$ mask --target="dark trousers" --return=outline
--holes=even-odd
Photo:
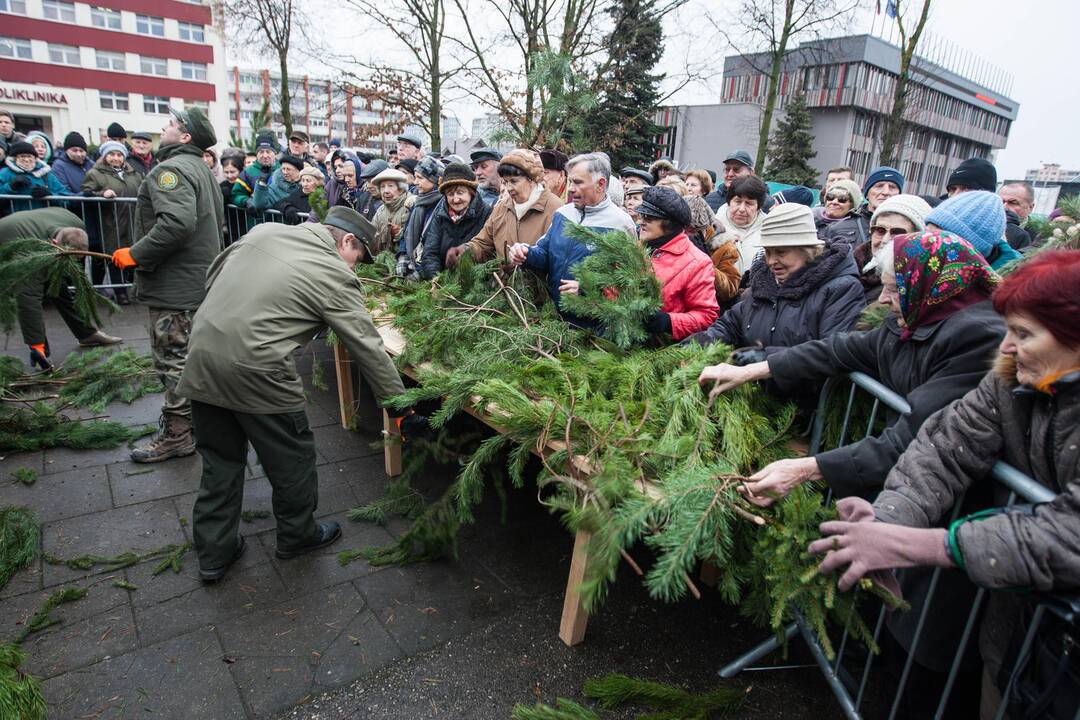
[[[47,344],[42,306],[45,296],[45,283],[32,282],[26,285],[17,294],[18,319],[25,345]],[[84,339],[95,332],[95,328],[87,324],[75,310],[73,290],[64,286],[52,301],[64,322],[78,341]]]
[[[273,414],[248,414],[192,400],[192,417],[196,448],[204,463],[200,489],[193,510],[193,537],[200,564],[203,569],[216,569],[227,564],[235,552],[242,507],[248,442],[254,448],[272,486],[272,505],[277,524],[277,544],[279,549],[295,549],[313,541],[317,533],[314,515],[318,500],[315,441],[304,412]]]

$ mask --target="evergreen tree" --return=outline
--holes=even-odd
[[[769,160],[765,176],[770,181],[795,185],[813,186],[820,173],[807,162],[818,154],[812,149],[813,137],[811,118],[806,106],[805,97],[800,93],[792,96],[787,103],[785,117],[779,121],[770,141],[767,153]]]
[[[599,103],[584,119],[581,136],[574,139],[574,147],[602,150],[609,154],[614,169],[629,165],[646,165],[654,159],[658,146],[656,139],[664,130],[652,120],[661,98],[659,88],[664,76],[653,71],[662,54],[663,34],[657,0],[615,0],[606,11],[612,16],[614,27],[605,42],[606,63],[597,76]]]

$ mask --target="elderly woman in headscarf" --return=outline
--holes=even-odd
[[[986,374],[975,389],[925,421],[917,436],[898,460],[872,505],[862,498],[844,498],[836,505],[841,519],[821,524],[822,539],[810,544],[809,552],[824,555],[821,572],[842,572],[838,586],[846,591],[862,576],[902,568],[946,568],[942,576],[956,572],[983,588],[1021,591],[992,593],[980,630],[980,650],[984,663],[981,717],[992,717],[1000,702],[1003,655],[1015,631],[1023,632],[1024,596],[1031,592],[1074,592],[1080,585],[1080,334],[1080,251],[1049,251],[1023,263],[1003,280],[991,298],[1007,329],[994,370]],[[1054,495],[1053,500],[1008,511],[984,511],[950,522],[951,511],[963,494],[986,486],[987,473],[999,459],[1023,471]],[[997,486],[993,500],[998,506],[1007,504],[1008,489]]]
[[[415,202],[410,212],[403,232],[397,248],[396,274],[400,277],[417,277],[416,268],[423,254],[423,235],[434,217],[436,208],[443,198],[439,190],[439,182],[444,170],[442,163],[434,157],[426,156],[414,165],[413,175],[417,192]]]
[[[736,348],[761,347],[744,352],[747,359],[761,360],[780,349],[852,329],[865,304],[854,261],[846,244],[827,245],[818,238],[810,209],[803,205],[789,203],[775,206],[762,222],[759,242],[765,256],[755,260],[750,271],[749,292],[706,330],[690,337],[701,345],[722,342]]]
[[[926,227],[925,217],[932,211],[926,201],[915,195],[901,194],[890,197],[880,204],[871,216],[869,231],[869,240],[854,247],[853,254],[861,273],[860,277],[868,304],[877,302],[881,292],[882,283],[880,274],[876,269],[876,263],[871,262],[877,251],[886,243],[899,236],[925,231]]]

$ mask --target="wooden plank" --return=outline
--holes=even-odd
[[[560,639],[569,646],[573,646],[583,641],[588,621],[588,614],[584,606],[581,595],[581,585],[585,577],[588,564],[588,544],[592,534],[585,531],[578,531],[575,535],[571,564],[564,601],[559,634]]]
[[[355,411],[355,394],[351,372],[351,360],[347,351],[342,344],[339,342],[333,346],[333,351],[338,394],[341,426],[346,429],[351,426]]]

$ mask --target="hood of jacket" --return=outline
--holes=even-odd
[[[849,246],[844,243],[837,242],[828,245],[820,256],[791,275],[782,285],[777,284],[764,258],[760,258],[754,262],[750,272],[750,285],[751,293],[755,300],[773,301],[778,300],[798,300],[809,294],[818,287],[834,278],[846,275],[858,278],[858,271]]]
[[[25,175],[29,175],[36,178],[42,178],[48,174],[51,170],[51,166],[39,160],[35,160],[35,167],[28,171],[23,169],[17,165],[14,158],[8,156],[4,162],[6,167],[16,174]]]

